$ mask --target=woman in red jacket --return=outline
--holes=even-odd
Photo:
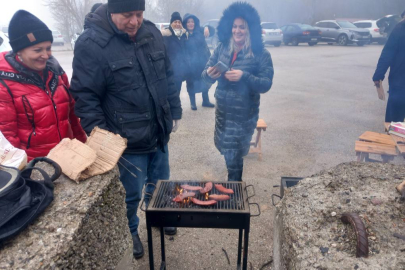
[[[80,125],[79,119],[74,115],[74,101],[68,91],[69,85],[68,78],[56,60],[51,55],[51,47],[53,40],[52,33],[42,21],[27,11],[19,10],[14,15],[9,24],[9,34],[10,44],[13,51],[0,53],[0,130],[13,146],[25,150],[28,156],[28,160],[41,156],[45,156],[64,138],[76,138],[82,142],[86,142],[86,135]]]

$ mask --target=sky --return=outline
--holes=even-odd
[[[42,20],[48,27],[52,29],[54,22],[48,8],[44,5],[45,1],[43,0],[0,0],[1,4],[0,5],[0,26],[4,26],[8,25],[8,24],[11,19],[13,15],[17,10],[22,9],[26,10],[33,14]]]

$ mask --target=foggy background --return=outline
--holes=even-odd
[[[259,10],[262,21],[268,21],[275,22],[280,26],[289,23],[298,22],[302,23],[313,24],[317,21],[325,19],[347,18],[348,19],[377,19],[388,14],[401,14],[405,7],[405,0],[247,0]],[[107,0],[100,1],[94,0],[16,0],[8,1],[2,0],[2,5],[0,11],[0,26],[6,26],[14,13],[19,9],[26,9],[43,20],[50,28],[60,30],[68,40],[75,33],[80,33],[83,27],[83,23],[85,16],[89,11],[94,3],[101,2],[107,2]],[[145,18],[146,18],[156,23],[161,22],[169,22],[171,13],[177,10],[182,16],[186,13],[191,13],[199,17],[202,23],[210,19],[219,19],[223,11],[233,0],[146,0],[146,5]]]

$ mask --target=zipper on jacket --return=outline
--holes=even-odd
[[[49,92],[46,85],[46,81],[45,83],[44,81],[43,88],[46,92],[52,103],[54,109],[56,120],[57,128],[60,142],[62,139],[59,126],[59,121],[57,112],[57,108],[55,103],[53,99],[54,92],[51,97],[49,94]],[[55,91],[56,93],[56,88]]]
[[[55,103],[52,97],[51,99],[53,106],[56,118],[56,120],[57,128],[60,140],[61,141],[62,139],[59,127],[59,121],[57,112],[57,108]]]
[[[30,134],[28,138],[27,145],[27,149],[31,148],[30,147],[30,146],[32,135],[36,136],[35,128],[34,112],[31,105],[28,100],[26,96],[24,95],[22,96],[23,106],[24,110],[27,118],[30,123],[31,123],[33,130]],[[32,113],[32,119],[30,118],[27,110],[27,106],[28,106]]]

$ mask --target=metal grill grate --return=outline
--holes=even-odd
[[[214,185],[212,189],[209,193],[209,195],[218,194],[222,194],[215,188],[215,184],[220,184],[226,188],[234,190],[234,194],[228,194],[231,199],[224,201],[220,201],[216,204],[211,206],[202,206],[194,204],[190,199],[183,203],[173,202],[173,200],[179,193],[180,185],[187,185],[204,187],[207,182],[185,181],[161,181],[159,186],[157,186],[158,190],[154,192],[153,196],[154,198],[152,207],[159,210],[170,209],[187,209],[216,210],[245,210],[245,205],[244,200],[242,183],[238,182],[213,182]],[[205,200],[205,194],[200,194],[197,190],[195,198],[204,201]]]

